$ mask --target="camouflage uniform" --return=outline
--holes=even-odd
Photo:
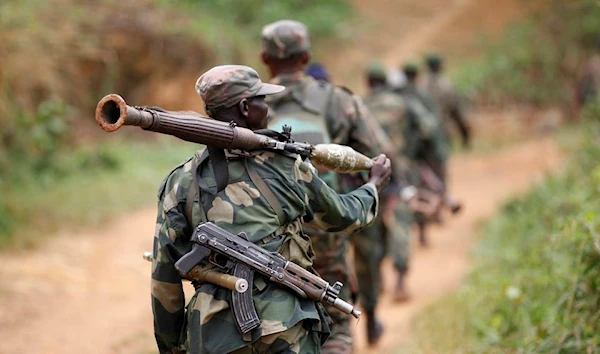
[[[442,76],[441,72],[436,70],[441,70],[441,58],[436,55],[431,55],[426,58],[426,62],[430,69],[422,82],[422,89],[430,95],[436,103],[439,108],[442,125],[442,131],[449,145],[452,137],[450,136],[451,122],[453,122],[461,135],[464,147],[468,147],[470,143],[470,129],[466,121],[464,110],[461,105],[459,97],[452,84],[447,78]]]
[[[386,254],[391,256],[395,267],[401,275],[408,271],[409,245],[409,232],[411,217],[405,203],[397,203],[391,214],[380,217],[370,226],[363,231],[364,235],[355,235],[352,240],[354,245],[354,253],[362,307],[367,311],[375,311],[381,287],[380,283],[381,279],[380,270],[381,263]],[[374,130],[378,129],[384,131],[384,136],[379,136],[376,132],[372,133],[382,145],[384,152],[393,159],[394,169],[394,175],[392,181],[381,194],[382,208],[393,199],[399,200],[401,188],[408,184],[408,166],[406,162],[401,156],[404,145],[406,128],[404,100],[395,93],[383,86],[372,89],[364,101],[376,122]],[[378,65],[372,65],[368,71],[368,76],[372,78],[379,78],[383,83],[386,79],[386,71]]]
[[[272,83],[286,86],[286,92],[269,97],[267,101],[272,111],[269,127],[278,131],[284,123],[292,127],[292,137],[297,140],[309,142],[313,144],[328,142],[347,145],[368,156],[374,156],[378,151],[374,147],[363,120],[364,111],[361,100],[345,90],[331,85],[324,81],[318,81],[300,71],[279,75],[271,79]],[[341,281],[348,285],[355,283],[354,275],[347,260],[348,234],[323,232],[310,227],[304,229],[311,237],[316,254],[315,267],[318,273],[329,282]],[[263,52],[273,58],[284,59],[296,54],[308,51],[310,46],[307,30],[300,22],[284,20],[265,26],[262,33]],[[331,308],[326,307],[334,322],[331,336],[322,349],[324,353],[350,353],[352,348],[352,333],[350,327],[351,316]],[[340,182],[335,174],[323,171],[320,175],[330,186],[339,191]],[[350,303],[350,286],[346,286],[339,296]],[[350,182],[355,185],[356,176],[350,180],[348,176],[344,176],[343,184]]]
[[[152,274],[152,303],[156,339],[160,353],[177,353],[180,349],[190,353],[318,353],[321,343],[326,337],[328,327],[320,305],[312,301],[300,298],[293,292],[271,282],[260,275],[255,275],[253,289],[254,304],[261,321],[260,327],[243,336],[239,332],[227,302],[230,291],[212,284],[195,284],[196,292],[184,310],[185,302],[181,277],[174,268],[173,252],[183,254],[190,251],[192,227],[202,220],[201,210],[206,211],[206,219],[232,233],[245,232],[249,240],[269,250],[280,252],[285,257],[309,270],[314,256],[310,240],[302,231],[302,223],[331,232],[348,232],[372,222],[377,212],[378,204],[377,190],[373,184],[366,184],[346,195],[339,195],[321,180],[312,166],[293,154],[257,151],[250,154],[229,154],[227,168],[229,177],[227,186],[221,191],[215,192],[216,179],[209,157],[198,154],[173,170],[163,182],[159,189],[158,215],[154,240]],[[215,67],[199,78],[197,88],[209,112],[214,112],[222,102],[239,102],[250,90],[256,94],[267,94],[255,71],[243,66]],[[254,171],[280,203],[283,213],[278,213],[252,177]],[[195,175],[201,191],[199,195],[193,192]],[[191,220],[186,216],[191,211]]]
[[[407,117],[409,120],[409,130],[419,131],[423,134],[413,136],[406,142],[405,153],[411,160],[421,161],[427,163],[444,184],[446,179],[446,162],[448,158],[450,148],[443,124],[440,118],[440,108],[432,97],[426,92],[420,89],[415,82],[408,81],[405,86],[398,91],[405,101],[409,110]],[[405,72],[414,71],[416,75],[417,70],[416,66],[409,64],[404,67]]]

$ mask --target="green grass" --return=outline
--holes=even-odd
[[[13,180],[4,182],[0,187],[2,198],[0,205],[2,212],[0,216],[0,247],[35,245],[40,237],[45,237],[60,230],[74,230],[99,226],[110,217],[126,213],[142,206],[151,205],[157,201],[156,192],[160,183],[171,169],[192,155],[200,146],[177,141],[167,137],[144,143],[119,139],[109,139],[93,151],[87,148],[64,155],[64,166],[70,170],[65,173],[52,172],[52,175],[42,175],[18,174]]]
[[[580,140],[569,148],[573,156],[566,170],[558,176],[550,176],[539,186],[523,197],[507,202],[499,215],[493,218],[484,228],[480,242],[473,252],[473,268],[466,283],[459,290],[423,311],[414,323],[415,344],[412,350],[419,353],[599,353],[600,347],[600,122],[588,120],[581,128]],[[570,135],[568,141],[575,142]]]

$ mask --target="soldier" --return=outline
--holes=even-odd
[[[184,312],[185,302],[181,277],[174,267],[173,254],[184,254],[190,251],[192,229],[200,222],[210,221],[232,233],[245,232],[249,241],[276,252],[309,270],[314,256],[310,240],[302,231],[303,223],[328,231],[348,231],[367,225],[375,218],[378,207],[378,191],[385,187],[390,177],[390,161],[382,155],[375,159],[368,183],[345,195],[338,195],[321,180],[312,166],[293,154],[264,151],[237,153],[213,150],[199,153],[173,170],[160,186],[156,231],[154,240],[152,272],[152,303],[156,339],[160,353],[319,353],[321,343],[327,338],[328,328],[322,308],[318,303],[307,300],[259,275],[255,275],[253,290],[254,304],[261,321],[261,326],[244,335],[240,334],[230,311],[228,301],[229,291],[213,284],[194,284],[196,291]],[[196,90],[205,103],[206,111],[211,118],[255,130],[265,128],[268,108],[264,100],[265,96],[281,92],[285,87],[262,83],[254,70],[246,66],[228,65],[215,67],[201,76],[196,83]],[[226,184],[220,191],[218,187],[224,179]],[[218,157],[226,153],[227,160]]]
[[[426,76],[422,88],[431,95],[437,104],[440,110],[441,119],[444,126],[444,133],[449,135],[446,137],[450,144],[451,138],[449,134],[450,130],[450,121],[454,123],[460,134],[462,139],[462,143],[465,148],[470,148],[470,128],[466,121],[464,110],[460,103],[459,97],[450,81],[442,75],[443,67],[442,59],[438,54],[433,54],[426,57],[425,61],[429,71]]]
[[[407,79],[404,87],[399,88],[398,92],[404,100],[406,107],[406,128],[404,153],[406,157],[417,165],[420,187],[432,189],[441,195],[445,195],[446,162],[449,148],[442,129],[442,125],[438,117],[439,112],[436,104],[428,94],[419,89],[417,85],[418,67],[409,63],[402,68]],[[414,218],[419,230],[419,239],[422,246],[427,246],[426,227],[427,217],[417,212]],[[427,184],[433,179],[438,182],[439,190],[435,190]]]
[[[264,26],[262,33],[262,60],[267,65],[272,77],[271,83],[286,86],[286,92],[268,97],[267,101],[272,111],[269,127],[280,130],[282,125],[286,124],[292,127],[292,137],[298,141],[305,141],[313,144],[322,143],[334,143],[347,145],[368,156],[373,156],[378,150],[364,121],[367,111],[359,98],[351,94],[348,90],[336,87],[324,81],[318,81],[304,74],[304,70],[310,59],[310,43],[307,28],[298,21],[283,20]],[[347,261],[348,235],[339,233],[325,233],[314,228],[308,227],[304,229],[313,241],[316,255],[315,268],[324,279],[330,281],[343,279],[344,284],[355,282],[354,275]],[[331,337],[322,349],[324,353],[350,353],[352,349],[352,333],[350,327],[350,316],[338,311],[327,309],[334,321]],[[320,176],[333,188],[341,191],[336,174],[321,172]],[[349,302],[351,296],[349,288],[344,288],[339,297]],[[357,178],[350,179],[345,175],[343,184],[355,187]]]
[[[409,246],[409,229],[412,221],[410,213],[405,203],[400,203],[400,197],[404,193],[404,201],[410,200],[416,191],[414,187],[401,189],[409,184],[408,167],[405,160],[400,157],[406,133],[405,106],[402,98],[390,90],[386,83],[387,75],[385,69],[380,64],[373,64],[368,68],[367,76],[369,92],[364,101],[366,105],[388,136],[379,139],[385,145],[384,150],[393,157],[394,174],[392,178],[392,183],[381,193],[382,217],[364,231],[369,237],[353,237],[356,267],[360,293],[361,304],[367,314],[375,312],[381,287],[381,278],[380,269],[381,263],[386,253],[391,255],[398,276],[395,290],[394,299],[400,302],[408,300],[409,296],[405,284],[405,277],[408,270]],[[368,340],[370,344],[376,343],[383,330],[382,325],[374,318],[367,327]]]

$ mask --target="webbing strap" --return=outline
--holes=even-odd
[[[198,196],[198,201],[200,212],[200,216],[203,223],[207,223],[207,216],[202,203],[199,185],[198,172],[199,168],[208,156],[208,151],[204,150],[202,155],[194,157],[192,164],[192,173],[193,179],[191,188],[188,191],[186,199],[185,211],[185,215],[192,230],[193,230],[198,223],[193,220],[193,204],[196,196]]]
[[[285,213],[279,201],[275,196],[271,190],[264,181],[258,174],[252,165],[248,163],[246,158],[244,160],[245,167],[248,173],[250,178],[261,194],[267,201],[271,206],[277,215],[280,225],[283,225],[285,221]]]

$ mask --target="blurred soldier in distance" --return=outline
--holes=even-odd
[[[443,131],[443,125],[439,118],[439,109],[432,98],[418,87],[418,66],[408,62],[402,69],[406,78],[406,85],[397,90],[403,98],[405,103],[407,112],[406,116],[407,132],[404,151],[406,157],[416,163],[420,180],[419,186],[432,191],[442,196],[446,194],[446,163],[449,152],[449,148],[446,136]],[[427,246],[426,225],[429,220],[424,215],[417,213],[415,219],[419,229],[419,238],[421,245]]]
[[[408,270],[409,252],[409,231],[412,220],[410,212],[407,207],[401,200],[404,190],[404,200],[409,200],[414,191],[414,187],[410,188],[409,164],[407,159],[403,158],[404,139],[406,134],[405,105],[402,98],[391,90],[387,84],[387,74],[384,67],[378,63],[373,63],[368,67],[366,77],[369,90],[364,102],[386,134],[384,138],[378,139],[387,145],[384,151],[389,151],[392,161],[394,173],[390,185],[381,193],[382,217],[377,220],[369,227],[360,233],[367,233],[369,237],[353,237],[355,260],[360,293],[361,305],[367,311],[375,312],[381,287],[380,282],[382,278],[380,272],[381,263],[386,254],[390,255],[397,272],[397,281],[393,297],[397,301],[405,301],[409,299],[405,284],[405,277]]]
[[[368,156],[374,156],[380,150],[370,135],[365,122],[365,116],[368,112],[361,101],[346,89],[336,87],[322,80],[317,80],[305,74],[305,70],[310,58],[310,42],[306,26],[300,22],[288,20],[282,20],[265,26],[262,31],[262,59],[272,76],[271,83],[285,86],[286,90],[280,94],[270,96],[267,100],[270,110],[270,129],[280,130],[283,125],[292,126],[292,136],[295,140],[308,142],[313,144],[324,143],[334,143],[347,145]],[[356,293],[356,282],[352,268],[347,260],[348,242],[348,234],[324,232],[308,225],[304,229],[311,239],[315,250],[316,257],[314,265],[319,274],[329,282],[340,280],[346,285],[339,296],[346,301],[351,300],[351,292]],[[334,322],[330,338],[322,348],[322,353],[351,353],[353,340],[350,325],[351,316],[332,309],[327,309]],[[320,171],[321,178],[337,191],[347,190],[347,186],[342,190],[337,174],[327,171]],[[362,177],[358,175],[354,177],[344,176],[344,183],[354,186],[362,184]]]
[[[428,94],[432,96],[439,108],[444,130],[444,134],[447,134],[447,139],[450,144],[451,138],[450,134],[451,128],[451,122],[453,122],[461,137],[463,146],[469,149],[471,140],[470,128],[467,123],[465,114],[460,102],[459,96],[455,90],[451,82],[443,74],[443,60],[438,54],[431,54],[424,58],[428,71],[422,82],[422,87]]]

